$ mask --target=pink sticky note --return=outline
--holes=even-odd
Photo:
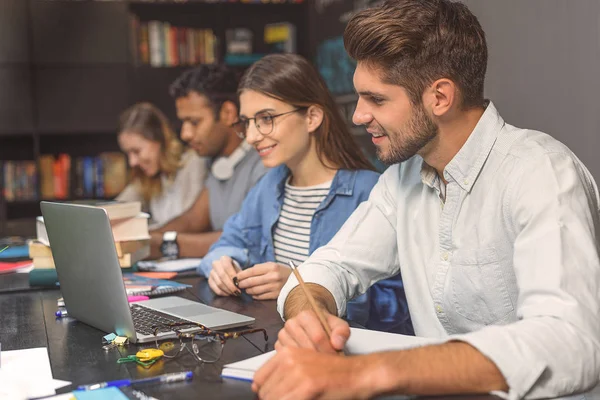
[[[149,300],[149,297],[147,296],[142,296],[130,295],[132,296],[127,296],[128,300],[128,302],[136,302],[145,300]]]

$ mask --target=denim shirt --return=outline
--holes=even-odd
[[[198,268],[197,273],[208,277],[214,261],[225,255],[234,259],[245,269],[257,264],[275,261],[273,238],[273,233],[283,205],[285,184],[290,172],[286,166],[280,166],[269,171],[248,194],[239,212],[227,220],[221,238],[212,246]],[[320,247],[328,243],[360,203],[366,200],[379,177],[378,173],[365,170],[352,171],[346,170],[339,170],[333,179],[329,193],[317,209],[312,220],[309,247],[310,254]],[[399,274],[391,278],[379,282],[364,294],[352,300],[348,305],[346,313],[348,319],[368,328],[409,334],[413,332],[401,278]]]

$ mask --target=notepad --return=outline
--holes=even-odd
[[[180,272],[194,270],[199,266],[202,260],[201,258],[183,258],[179,259],[162,261],[140,261],[137,263],[138,269],[146,271],[167,272]]]
[[[46,347],[19,350],[1,351],[2,362],[0,372],[0,399],[20,399],[38,397],[53,395],[56,389],[70,384],[71,382],[53,379],[50,361]]]
[[[143,295],[151,297],[178,292],[190,287],[191,285],[179,283],[174,281],[159,279],[155,279],[128,273],[123,274],[123,278],[127,294],[130,295]]]
[[[83,391],[77,390],[73,392],[77,400],[128,400],[128,397],[120,390],[116,387],[109,387],[105,388],[87,391]]]
[[[351,335],[345,347],[346,354],[366,354],[385,351],[400,350],[412,348],[427,345],[440,343],[444,341],[439,339],[419,337],[397,334],[353,328],[351,328]],[[276,352],[272,351],[258,356],[234,363],[225,365],[221,374],[222,378],[228,378],[252,382],[255,372],[271,358]]]

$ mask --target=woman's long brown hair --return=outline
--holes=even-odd
[[[238,93],[248,90],[252,90],[297,107],[319,106],[324,112],[323,122],[315,132],[316,150],[319,159],[327,168],[355,170],[362,169],[375,170],[354,139],[323,79],[314,67],[304,57],[294,54],[272,54],[266,56],[255,63],[247,70],[241,80]]]
[[[149,202],[151,198],[162,192],[161,174],[165,174],[170,179],[174,179],[176,173],[181,165],[181,158],[183,150],[183,146],[171,128],[165,115],[156,107],[149,103],[139,103],[132,106],[122,113],[119,123],[119,134],[126,132],[131,132],[139,134],[146,139],[159,143],[161,147],[161,152],[159,162],[159,173],[151,177],[146,176],[139,167],[132,168],[131,175],[131,182],[138,186],[138,189],[142,195],[145,202]]]

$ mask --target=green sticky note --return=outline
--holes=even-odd
[[[78,400],[128,400],[128,397],[123,394],[118,388],[114,387],[107,387],[107,388],[85,391],[74,391],[75,398]]]

